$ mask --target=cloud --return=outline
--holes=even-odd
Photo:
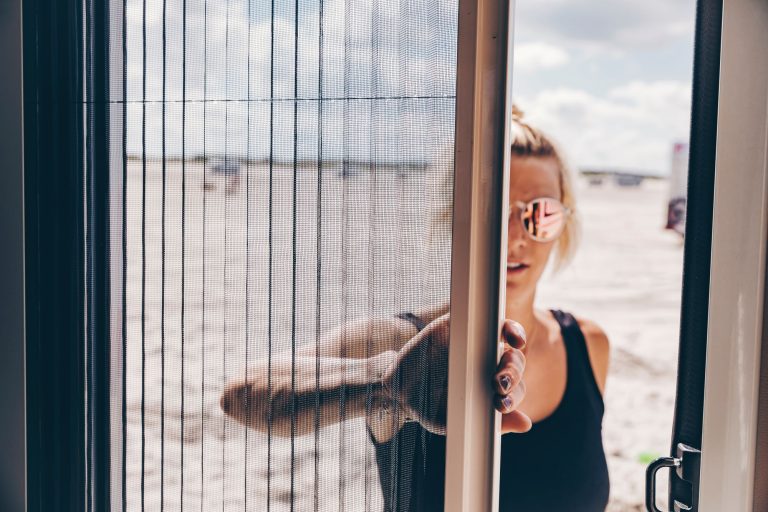
[[[181,27],[184,20],[181,0],[167,1],[164,37],[162,2],[148,3],[145,17],[141,1],[130,0],[127,6],[127,45],[128,153],[157,156],[162,150],[162,99],[166,97],[166,155],[181,154],[181,98],[186,97],[186,153],[192,155],[205,152],[265,158],[271,145],[281,159],[293,156],[293,97],[297,96],[299,156],[312,154],[317,146],[320,66],[322,54],[323,139],[328,157],[366,158],[376,148],[389,159],[425,159],[433,142],[443,143],[453,135],[457,24],[456,2],[450,1],[389,3],[361,0],[351,8],[341,0],[324,1],[322,48],[320,42],[320,10],[316,1],[301,3],[297,22],[293,3],[280,4],[273,21],[269,7],[260,4],[249,13],[248,0],[224,2],[188,2],[186,14],[186,53]],[[273,117],[270,125],[269,98],[275,98]],[[181,72],[184,53],[186,57],[186,76]],[[165,52],[165,97],[163,93],[164,48]],[[146,136],[142,139],[142,126],[146,126]],[[142,113],[143,98],[148,101]]]
[[[561,48],[551,44],[540,42],[528,42],[514,45],[514,67],[515,71],[531,72],[540,69],[551,69],[563,65],[569,61],[569,56],[567,52]]]
[[[594,51],[610,53],[619,53],[651,47],[660,47],[680,38],[692,40],[696,0],[581,0],[577,2],[570,0],[524,0],[516,3],[516,37],[521,41],[539,41],[543,39],[571,48],[577,47]]]
[[[517,99],[528,120],[550,133],[562,146],[570,160],[577,167],[615,168],[658,173],[667,173],[674,141],[687,140],[689,135],[691,85],[683,82],[669,81],[642,82],[636,81],[612,89],[606,95],[598,96],[582,89],[558,88],[544,90],[531,97]]]
[[[296,82],[300,101],[297,121],[299,156],[311,156],[317,147],[319,66],[322,49],[323,139],[328,157],[372,158],[378,155],[403,160],[427,158],[431,147],[453,140],[457,18],[455,0],[386,3],[363,0],[347,5],[341,0],[325,0],[323,8],[323,44],[320,48],[319,2],[301,2],[298,23],[298,70],[295,66],[296,24],[293,3],[281,3],[274,19],[274,62],[271,56],[273,22],[269,6],[241,0],[214,2],[187,2],[186,77],[186,153],[192,155],[206,152],[258,157],[267,155],[271,142],[278,157],[289,158],[293,151],[293,98]],[[517,79],[535,73],[537,89],[517,99],[522,108],[563,141],[577,164],[665,171],[671,141],[688,137],[689,85],[676,81],[652,80],[654,67],[634,58],[645,48],[689,36],[693,26],[693,0],[581,0],[523,0],[517,3],[515,60]],[[142,152],[142,84],[146,77],[146,150],[151,157],[160,154],[162,137],[163,18],[161,2],[147,2],[146,35],[141,0],[127,1],[128,152],[134,154]],[[181,142],[182,54],[182,1],[169,0],[166,4],[166,149],[168,155],[180,155]],[[594,59],[584,68],[584,57],[592,51],[625,54],[619,62],[611,57],[604,68]],[[633,64],[645,81],[633,81],[619,72]],[[278,98],[270,126],[269,95]],[[343,97],[369,97],[392,99],[343,101]],[[436,99],[393,99],[402,96],[424,96]],[[597,84],[610,89],[604,94],[595,93]],[[564,80],[588,76],[590,83]],[[143,60],[143,36],[147,41],[146,65]]]

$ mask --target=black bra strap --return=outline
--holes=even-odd
[[[425,328],[426,324],[422,319],[410,312],[402,312],[394,316],[398,318],[405,320],[409,322],[415,326],[419,332]]]

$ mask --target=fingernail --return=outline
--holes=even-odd
[[[508,391],[511,384],[511,380],[509,376],[505,375],[501,377],[499,381],[504,391]]]
[[[502,399],[502,404],[505,410],[507,411],[511,410],[513,404],[512,399],[511,397],[507,396]]]
[[[527,339],[525,330],[521,324],[515,321],[511,321],[513,330],[523,341],[525,343]]]

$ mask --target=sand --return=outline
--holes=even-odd
[[[207,173],[212,189],[204,193],[201,163],[187,163],[183,248],[180,163],[168,162],[165,199],[165,247],[163,252],[161,227],[163,201],[160,163],[147,164],[146,201],[142,203],[142,163],[131,159],[128,169],[126,344],[127,393],[126,485],[128,510],[146,509],[159,510],[161,498],[166,510],[262,510],[289,510],[292,495],[295,510],[380,510],[382,506],[373,452],[362,421],[356,419],[295,440],[272,440],[224,417],[217,402],[225,382],[245,375],[248,361],[267,354],[268,282],[268,176],[264,168],[252,169],[249,189],[243,175],[238,191],[226,196],[226,177]],[[645,458],[666,453],[670,437],[676,363],[682,259],[682,246],[677,236],[662,230],[667,183],[655,180],[638,188],[590,187],[580,182],[580,210],[584,220],[583,244],[573,264],[557,276],[547,276],[539,289],[541,307],[558,307],[599,322],[612,342],[611,366],[607,386],[604,436],[612,482],[610,510],[642,510]],[[370,177],[365,172],[345,179],[329,168],[324,189],[326,201],[347,194],[347,208],[324,208],[322,331],[369,312],[384,314],[437,301],[446,294],[445,244],[426,247],[421,241],[429,233],[427,183],[421,174],[405,177],[390,172],[378,179],[383,193],[374,197],[376,209],[371,210]],[[296,336],[291,337],[292,241],[292,174],[285,168],[273,180],[273,351],[315,340],[316,318],[316,186],[312,173],[301,173],[297,193],[297,231],[299,251],[296,261]],[[147,222],[142,246],[142,210]],[[114,407],[120,407],[120,396],[114,396]],[[368,293],[373,281],[377,294]],[[349,265],[338,265],[345,255]],[[336,236],[346,228],[347,238]],[[379,255],[371,267],[371,254]]]

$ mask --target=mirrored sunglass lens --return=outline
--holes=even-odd
[[[545,241],[551,240],[558,236],[563,226],[565,219],[565,213],[563,205],[558,201],[551,199],[539,199],[529,202],[523,214],[523,223],[526,230],[534,239]]]

